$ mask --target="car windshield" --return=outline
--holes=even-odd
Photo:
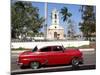
[[[32,48],[32,52],[34,52],[38,50],[37,46],[35,46],[33,50]]]

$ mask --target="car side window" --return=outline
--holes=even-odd
[[[54,46],[53,49],[53,51],[62,51],[64,49],[60,46]]]
[[[51,51],[51,47],[43,47],[45,48],[41,48],[40,51],[41,52],[47,52]]]

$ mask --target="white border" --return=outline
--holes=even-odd
[[[9,75],[10,73],[10,16],[11,18],[10,11],[10,0],[2,0],[0,3],[0,74],[3,75]],[[46,2],[46,1],[50,2],[63,3],[79,4],[92,5],[97,5],[97,17],[96,15],[97,19],[97,27],[98,25],[97,30],[97,35],[98,33],[97,37],[97,41],[98,39],[97,44],[97,49],[96,47],[97,53],[97,63],[98,67],[97,65],[97,70],[93,70],[79,71],[60,72],[46,73],[41,73],[41,75],[45,75],[43,74],[47,75],[51,74],[53,75],[57,74],[58,75],[67,75],[65,74],[70,75],[75,75],[73,74],[82,75],[87,75],[87,74],[91,75],[89,74],[94,75],[98,75],[99,73],[100,60],[99,62],[100,59],[99,58],[100,56],[99,56],[100,54],[99,45],[100,37],[99,30],[100,22],[99,24],[100,18],[100,11],[99,7],[100,7],[99,1],[97,2],[94,0],[34,0],[34,1]],[[33,1],[33,0],[29,0],[29,1]],[[40,75],[38,74],[37,74],[35,75]]]
[[[24,1],[33,1],[46,2],[51,2],[60,3],[64,3],[77,4],[90,5],[96,5],[96,1],[94,0],[21,0]]]
[[[10,4],[9,0],[4,0],[0,1],[0,73],[1,75],[5,75],[10,74]]]

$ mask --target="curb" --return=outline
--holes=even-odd
[[[91,48],[87,49],[78,49],[81,51],[95,51],[95,49],[94,48]]]
[[[21,53],[27,51],[29,50],[24,50],[22,51],[18,50],[20,51],[15,50],[17,51],[11,51],[11,53]]]

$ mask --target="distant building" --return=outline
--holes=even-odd
[[[59,23],[59,13],[55,8],[52,12],[51,19],[52,19],[52,23],[47,29],[47,39],[50,40],[57,40],[64,39],[64,29]]]

